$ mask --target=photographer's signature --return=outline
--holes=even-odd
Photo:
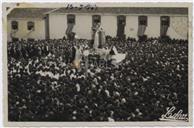
[[[177,112],[175,112],[176,108],[174,106],[172,107],[167,109],[167,112],[161,116],[160,120],[177,120],[188,121],[188,114],[184,114],[182,109],[181,109]]]

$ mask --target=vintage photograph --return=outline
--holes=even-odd
[[[145,122],[182,122],[189,123],[191,118],[190,107],[192,103],[189,99],[192,89],[189,81],[189,59],[191,38],[189,32],[189,7],[188,6],[144,6],[131,6],[129,2],[126,6],[120,6],[116,4],[80,3],[64,3],[59,6],[52,6],[52,4],[39,7],[21,3],[4,4],[5,9],[4,16],[4,21],[6,21],[6,36],[4,40],[6,63],[5,67],[7,86],[5,102],[7,106],[7,121],[12,122],[103,122]]]

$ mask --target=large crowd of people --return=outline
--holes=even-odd
[[[8,115],[10,121],[150,121],[159,120],[162,114],[166,113],[168,107],[176,106],[177,110],[182,109],[184,113],[188,113],[188,42],[185,40],[177,40],[175,39],[163,40],[152,38],[140,42],[130,38],[123,40],[118,40],[117,38],[107,37],[105,47],[109,48],[113,45],[117,48],[118,52],[127,53],[125,60],[117,65],[100,66],[90,63],[86,69],[84,58],[81,62],[80,70],[73,67],[71,63],[72,57],[72,53],[71,49],[74,45],[82,47],[85,49],[91,49],[90,40],[78,39],[71,41],[64,39],[42,40],[28,41],[22,40],[14,42],[8,42]]]

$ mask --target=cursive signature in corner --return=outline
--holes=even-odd
[[[176,108],[174,106],[170,108],[167,108],[167,112],[161,116],[160,120],[179,120],[188,121],[188,114],[184,114],[182,109],[181,109],[177,112],[175,112]]]

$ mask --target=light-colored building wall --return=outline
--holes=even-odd
[[[147,26],[145,32],[145,36],[146,34],[148,38],[153,37],[159,37],[160,35],[160,16],[148,16],[147,21]]]
[[[187,29],[188,24],[187,22],[188,18],[185,16],[170,16],[170,25],[168,30],[167,33],[171,38],[180,39],[187,39],[187,33],[188,27]],[[75,14],[76,16],[76,23],[74,27],[73,31],[77,34],[78,38],[88,39],[92,39],[91,38],[92,29],[91,31],[92,24],[92,13],[91,15],[85,14]],[[67,15],[65,14],[53,14],[51,15],[50,16],[50,36],[52,39],[55,38],[62,38],[65,34],[65,33],[67,26]],[[117,33],[117,15],[103,14],[101,14],[101,25],[107,35],[109,35],[113,37],[115,37]],[[148,37],[159,37],[160,35],[160,15],[148,15],[147,22],[147,27],[145,33]],[[125,31],[126,37],[130,37],[138,39],[137,33],[138,31],[138,15],[130,15],[126,16],[126,22]],[[181,30],[185,30],[184,32]]]
[[[115,37],[117,33],[117,16],[113,15],[102,15],[101,18],[101,25],[105,32],[105,34],[110,36]]]
[[[126,22],[125,31],[126,37],[130,37],[135,38],[137,39],[138,25],[138,16],[126,16]]]
[[[180,39],[188,39],[188,26],[189,28],[188,23],[188,17],[186,16],[170,16],[170,26],[167,33],[171,38]]]
[[[30,38],[39,39],[45,39],[45,21],[42,19],[8,19],[8,41],[12,40],[11,39],[11,34],[15,37],[21,39],[21,38],[26,39]],[[168,30],[167,33],[171,38],[180,39],[188,39],[188,17],[186,16],[170,16],[170,25]],[[49,17],[49,28],[50,38],[53,39],[60,39],[67,35],[65,34],[67,27],[67,14],[50,14]],[[92,16],[93,14],[87,15],[89,14],[75,14],[76,21],[73,31],[77,34],[78,38],[87,39],[91,39],[92,27]],[[111,35],[109,36],[115,37],[117,33],[117,15],[105,14],[98,14],[101,15],[101,25],[104,30],[106,35]],[[148,37],[159,37],[160,35],[160,15],[148,15],[147,22],[147,27],[145,33]],[[127,15],[126,18],[126,22],[125,31],[126,37],[132,37],[137,39],[138,25],[138,15]],[[32,20],[35,24],[35,30],[33,31],[28,31],[27,28],[27,22]],[[18,31],[14,32],[12,31],[11,26],[11,21],[12,21],[14,20],[18,21]]]
[[[67,20],[66,15],[56,14],[50,14],[49,17],[49,27],[50,33],[49,31],[50,35],[50,38],[53,39],[59,39],[63,38],[66,34],[65,34],[67,26]]]
[[[66,30],[68,26],[67,23],[67,14],[50,14],[49,17],[50,36],[51,39],[60,39],[66,36]],[[76,15],[75,18],[75,25],[72,31],[75,32],[79,39],[80,38],[87,39],[91,39],[91,33],[92,21],[92,17],[88,15]]]
[[[96,15],[94,14],[89,15],[87,14],[75,14],[75,25],[73,29],[73,33],[74,31],[78,37],[78,38],[87,39],[91,39],[92,31],[92,15]],[[49,16],[50,38],[52,39],[56,38],[55,39],[63,38],[61,37],[66,36],[65,31],[66,33],[67,25],[67,14],[50,14]],[[116,36],[117,28],[117,16],[105,15],[101,15],[101,25],[102,27],[106,33],[106,35],[109,35],[114,37]]]
[[[75,32],[78,38],[85,39],[91,39],[92,29],[92,15],[85,15],[81,14],[83,15],[76,15],[76,19],[75,24],[73,31],[74,32]]]
[[[23,39],[33,38],[36,39],[45,39],[45,21],[41,19],[8,19],[7,32],[8,32],[7,37],[8,41],[11,41],[11,35],[16,38]],[[34,31],[29,31],[27,28],[27,22],[30,21],[34,22],[35,27]],[[17,31],[13,31],[11,27],[11,21],[18,21],[18,29]]]
[[[75,25],[73,31],[74,32],[75,32],[79,39],[80,38],[87,39],[91,39],[92,31],[92,13],[91,15],[85,14],[76,14],[75,17]],[[54,39],[62,38],[65,34],[66,36],[65,32],[67,28],[67,15],[65,14],[51,14],[50,16],[49,14],[50,32],[50,37],[51,39],[56,38]],[[117,21],[116,16],[102,15],[101,16],[101,25],[104,30],[105,30],[106,34],[106,35],[115,36],[116,36],[117,25]]]

